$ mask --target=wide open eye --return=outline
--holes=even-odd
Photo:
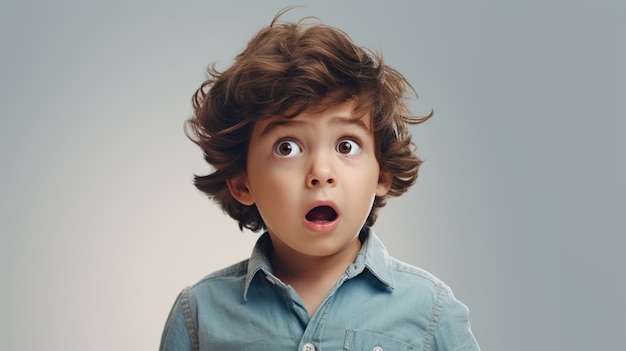
[[[342,139],[337,143],[336,150],[341,154],[350,156],[358,154],[361,150],[361,148],[359,144],[354,140],[350,139]]]
[[[277,156],[282,157],[293,157],[302,152],[297,143],[291,140],[282,140],[275,144],[274,148],[274,152]]]

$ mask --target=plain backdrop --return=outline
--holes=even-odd
[[[410,104],[417,115],[435,109],[435,118],[412,129],[419,155],[425,159],[417,185],[403,197],[391,200],[374,228],[395,257],[426,269],[443,279],[470,309],[471,327],[484,350],[619,350],[626,332],[626,234],[624,142],[626,88],[625,7],[621,1],[279,1],[86,1],[0,0],[0,348],[4,350],[156,350],[168,311],[179,291],[212,271],[247,257],[258,235],[239,231],[236,224],[192,186],[192,176],[210,171],[197,147],[185,138],[182,124],[191,114],[190,97],[202,81],[211,61],[225,69],[257,30],[268,24],[276,13],[287,5],[304,4],[283,18],[293,21],[309,15],[346,31],[357,44],[382,52],[387,63],[404,74],[421,96]]]

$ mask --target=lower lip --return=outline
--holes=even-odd
[[[335,229],[339,223],[338,219],[336,219],[332,221],[325,222],[321,222],[309,221],[305,219],[304,221],[305,227],[311,231],[319,233],[326,233],[331,231]]]

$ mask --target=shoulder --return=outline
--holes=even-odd
[[[231,265],[213,272],[205,276],[197,282],[187,288],[187,289],[191,295],[204,290],[213,286],[218,286],[231,284],[235,282],[243,282],[245,279],[248,272],[248,266],[249,260],[247,259]]]
[[[427,319],[426,328],[427,336],[424,343],[433,345],[436,350],[480,350],[470,328],[468,307],[456,298],[450,287],[440,279],[431,273],[425,270],[400,261],[390,257],[390,267],[394,276],[395,289],[409,307],[413,303],[417,309],[427,313],[423,316]]]
[[[161,350],[196,350],[198,346],[198,338],[200,327],[205,323],[202,316],[214,316],[210,312],[229,304],[236,304],[241,298],[248,267],[248,259],[209,274],[194,284],[183,289],[178,296],[171,310],[164,329],[161,342]]]
[[[248,288],[259,281],[258,276],[260,271],[270,271],[271,269],[267,255],[269,240],[268,235],[262,235],[257,242],[250,257],[244,260],[213,272],[207,275],[191,286],[186,289],[191,300],[196,300],[198,304],[204,304],[207,306],[218,306],[221,304],[235,304],[246,300]]]
[[[434,293],[442,289],[449,289],[443,281],[428,271],[400,260],[390,255],[384,245],[374,233],[370,230],[366,245],[365,256],[365,265],[370,271],[394,290],[401,289],[405,289],[418,290],[424,293]]]
[[[388,263],[392,277],[394,290],[400,295],[409,296],[413,298],[418,299],[422,302],[432,304],[435,310],[440,310],[451,301],[455,299],[451,289],[446,283],[427,270],[411,265],[389,256]]]
[[[246,275],[248,267],[249,259],[241,261],[213,272],[205,276],[192,286],[192,288],[196,286],[202,285],[215,280],[226,279],[242,276]]]
[[[433,274],[426,270],[401,261],[393,257],[389,256],[388,259],[388,263],[391,270],[398,279],[400,278],[404,281],[411,284],[422,285],[435,288],[444,287],[448,286],[440,279]]]
[[[446,286],[443,282],[428,271],[398,260],[389,254],[384,244],[371,228],[365,226],[360,235],[364,243],[362,250],[356,261],[356,267],[360,267],[362,263],[368,269],[381,281],[393,289],[395,289],[396,285],[402,287],[407,285],[413,288],[434,289]]]
[[[248,259],[213,272],[205,276],[195,283],[185,288],[181,293],[183,298],[187,300],[192,310],[213,305],[218,301],[224,302],[226,296],[231,303],[237,302],[242,296],[248,269]]]
[[[361,258],[367,268],[380,281],[396,292],[395,295],[406,296],[430,296],[436,299],[434,296],[439,295],[445,295],[450,292],[450,288],[440,279],[428,271],[410,264],[401,261],[391,256],[387,251],[383,243],[370,228],[366,228],[361,234],[366,238],[363,251]],[[427,302],[423,298],[422,302]]]
[[[393,272],[394,286],[396,290],[402,290],[409,291],[414,295],[419,295],[432,301],[436,305],[436,309],[444,309],[449,308],[467,310],[467,307],[456,298],[451,288],[443,280],[426,270],[401,261],[389,256],[389,266]]]

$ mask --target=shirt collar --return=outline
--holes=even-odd
[[[348,278],[353,278],[362,272],[366,267],[370,273],[382,283],[391,289],[395,288],[391,272],[391,258],[383,244],[370,227],[363,227],[358,237],[363,243],[362,247],[353,264],[348,268],[347,272]]]
[[[391,258],[388,254],[386,249],[380,240],[375,234],[371,228],[364,226],[359,234],[359,238],[362,242],[362,246],[353,264],[349,266],[345,273],[349,280],[357,276],[367,268],[372,275],[379,281],[391,289],[395,288],[391,272]],[[271,239],[266,231],[257,241],[248,263],[247,272],[244,284],[243,299],[247,301],[247,293],[254,277],[261,271],[266,275],[272,275],[273,270],[269,258],[272,248]]]
[[[247,272],[244,284],[243,299],[247,302],[247,293],[251,283],[256,274],[260,271],[262,271],[267,275],[272,274],[273,270],[269,258],[272,248],[271,240],[268,233],[266,232],[258,239],[254,247],[250,258],[248,262]]]

